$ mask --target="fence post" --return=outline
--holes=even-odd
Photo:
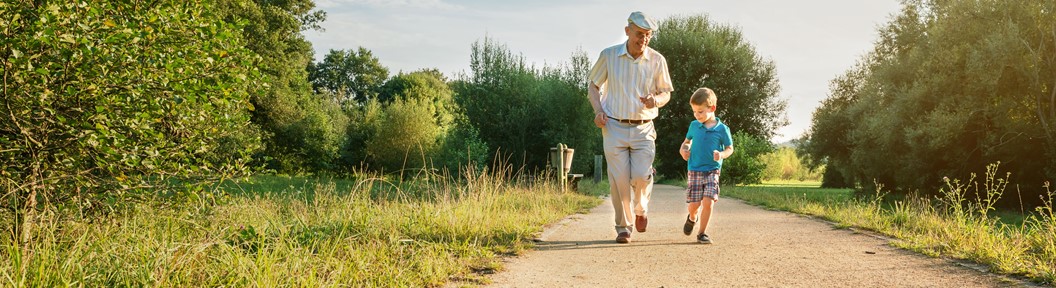
[[[598,183],[601,181],[602,173],[603,155],[594,155],[594,180],[593,178],[594,183]]]

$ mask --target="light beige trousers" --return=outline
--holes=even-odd
[[[630,232],[634,224],[634,215],[646,215],[653,184],[652,164],[655,156],[655,145],[656,133],[653,122],[638,125],[623,123],[610,119],[602,129],[604,150],[607,164],[611,199],[615,212],[615,227],[617,232]]]

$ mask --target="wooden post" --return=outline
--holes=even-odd
[[[560,187],[562,192],[566,191],[567,183],[567,174],[564,169],[565,157],[565,151],[568,147],[564,144],[558,143],[558,160],[557,167],[558,179]]]
[[[602,174],[603,156],[604,155],[594,155],[594,183],[597,183],[601,181]]]

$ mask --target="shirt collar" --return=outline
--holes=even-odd
[[[619,56],[625,55],[633,60],[636,60],[629,53],[627,47],[628,42],[626,41],[621,45],[619,46],[618,55]],[[651,58],[650,57],[652,49],[651,47],[646,47],[643,52],[642,58],[639,60],[647,61]]]
[[[696,122],[700,123],[700,129],[702,129],[708,131],[712,131],[717,130],[720,126],[724,125],[724,124],[718,116],[715,116],[715,118],[717,122],[717,124],[711,128],[707,128],[705,123],[698,121]]]

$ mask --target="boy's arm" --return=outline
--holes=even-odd
[[[716,151],[716,158],[715,160],[717,161],[721,159],[725,159],[729,157],[733,154],[734,150],[733,146],[731,144],[730,146],[726,146],[726,148],[722,151]]]
[[[685,139],[681,146],[680,151],[680,153],[683,158],[683,159],[688,161],[688,159],[690,155],[690,150],[691,140],[689,139]]]

